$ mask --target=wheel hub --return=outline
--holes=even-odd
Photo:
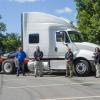
[[[12,69],[11,64],[9,63],[5,63],[4,68],[4,69],[6,72],[10,72]]]
[[[87,69],[86,65],[83,63],[78,63],[76,66],[76,71],[81,74],[83,74]]]

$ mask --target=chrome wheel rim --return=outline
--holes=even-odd
[[[82,74],[84,74],[86,72],[87,68],[87,66],[83,63],[77,63],[76,68],[77,73]]]
[[[11,72],[12,68],[12,65],[9,63],[5,63],[4,66],[5,73],[6,71],[7,73]]]

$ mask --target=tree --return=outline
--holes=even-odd
[[[4,46],[2,42],[5,38],[5,35],[3,34],[6,30],[6,24],[5,24],[2,22],[1,21],[2,18],[0,14],[0,48],[3,52]]]
[[[9,52],[10,51],[15,51],[17,47],[21,45],[20,36],[16,33],[6,33],[6,39],[2,41],[5,47],[5,50]]]
[[[2,17],[0,16],[0,50],[1,50],[5,52],[5,51],[8,51],[9,52],[9,51],[15,51],[17,47],[21,45],[20,36],[17,33],[5,33],[6,32],[6,24],[3,23],[3,22],[1,22]],[[5,33],[5,34],[4,33]]]
[[[100,0],[75,0],[78,13],[77,15],[78,23],[77,21],[78,25],[78,28],[82,33],[86,41],[88,41],[96,43],[100,43]]]
[[[1,33],[6,31],[6,24],[5,24],[2,22],[0,22],[0,35]],[[0,21],[2,18],[0,14],[0,16]]]

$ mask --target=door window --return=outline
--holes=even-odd
[[[56,32],[56,41],[59,42],[63,42],[64,40],[64,36],[63,32],[59,31],[61,32]]]
[[[64,31],[58,31],[60,32],[56,32],[56,41],[59,42],[63,42],[68,43],[69,41],[69,39],[67,33]]]

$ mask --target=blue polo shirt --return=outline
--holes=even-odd
[[[19,51],[16,53],[16,57],[20,63],[23,63],[25,58],[26,58],[26,55],[24,51]]]

